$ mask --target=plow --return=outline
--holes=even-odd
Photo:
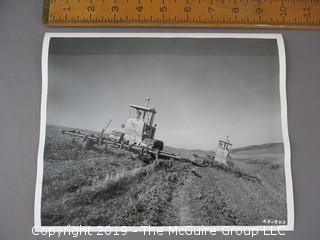
[[[76,130],[71,130],[69,131],[63,130],[62,133],[76,138],[81,138],[86,144],[85,143],[87,149],[91,147],[92,146],[97,145],[99,146],[104,145],[106,149],[107,148],[109,147],[113,148],[122,149],[138,153],[139,155],[143,157],[143,159],[149,162],[158,158],[169,159],[182,160],[183,158],[179,155],[167,152],[157,149],[148,148],[148,147],[135,144],[125,143],[127,142],[121,141],[115,141],[107,137],[99,137],[92,134],[86,134]]]

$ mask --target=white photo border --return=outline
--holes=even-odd
[[[281,106],[281,112],[282,132],[284,147],[284,160],[286,187],[287,216],[286,225],[272,225],[250,226],[202,226],[205,231],[222,231],[227,228],[231,231],[235,231],[240,229],[244,231],[254,229],[260,231],[272,231],[276,230],[287,231],[294,231],[294,210],[293,191],[291,165],[291,154],[288,127],[287,114],[286,79],[286,63],[285,48],[283,38],[281,34],[232,33],[144,33],[45,33],[43,42],[42,53],[42,83],[39,142],[37,158],[37,173],[34,208],[34,232],[41,232],[51,231],[61,232],[66,230],[73,231],[78,231],[80,226],[41,226],[41,201],[42,191],[43,169],[43,158],[45,142],[46,130],[47,98],[48,88],[48,62],[49,46],[51,38],[216,38],[261,39],[273,39],[277,41],[279,60],[279,70],[280,78],[279,83]],[[187,231],[193,228],[199,228],[199,226],[167,226],[155,227],[151,226],[147,230],[156,231],[161,231],[168,232],[173,229],[180,231]],[[146,226],[125,226],[127,232],[143,232]],[[99,226],[87,226],[91,232],[104,232],[103,227]],[[107,227],[112,231],[119,232],[120,226]],[[80,231],[86,231],[83,227]]]

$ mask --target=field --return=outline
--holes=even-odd
[[[44,171],[42,193],[41,220],[43,226],[64,226],[68,225],[97,226],[132,226],[147,225],[158,226],[179,225],[264,225],[266,219],[286,221],[286,195],[284,171],[284,161],[283,144],[275,143],[249,147],[233,150],[229,166],[225,167],[217,164],[211,164],[206,167],[200,167],[188,162],[159,159],[148,165],[144,163],[136,153],[111,148],[86,151],[81,147],[81,141],[62,134],[63,127],[47,125],[44,159]],[[191,160],[209,160],[213,153],[199,150],[194,151],[165,147],[168,151],[180,154]],[[84,132],[95,133],[90,131],[80,130]]]

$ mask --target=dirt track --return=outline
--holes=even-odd
[[[285,189],[283,167],[283,154],[280,149],[276,151],[274,146],[262,148],[265,152],[257,150],[253,151],[249,149],[234,153],[233,161],[234,167],[223,170],[214,166],[198,167],[186,162],[180,162],[160,159],[151,164],[147,165],[136,155],[125,150],[89,151],[79,150],[79,142],[72,142],[71,138],[59,135],[61,129],[56,127],[49,127],[47,132],[42,203],[42,225],[128,225],[151,225],[155,226],[176,225],[262,225],[264,219],[286,220]],[[257,181],[240,174],[234,174],[238,171],[262,180]]]

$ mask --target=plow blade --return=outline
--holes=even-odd
[[[155,150],[137,145],[133,145],[122,143],[118,143],[107,139],[89,135],[87,134],[82,133],[79,131],[74,130],[70,131],[65,131],[65,129],[62,133],[70,136],[77,137],[81,138],[86,140],[87,139],[95,141],[96,143],[105,144],[108,146],[115,148],[125,148],[123,149],[134,151],[139,153],[143,155],[147,155],[149,154],[153,156],[155,158],[159,158],[159,157],[163,158],[168,159],[182,160],[182,157],[178,155],[162,151]]]

